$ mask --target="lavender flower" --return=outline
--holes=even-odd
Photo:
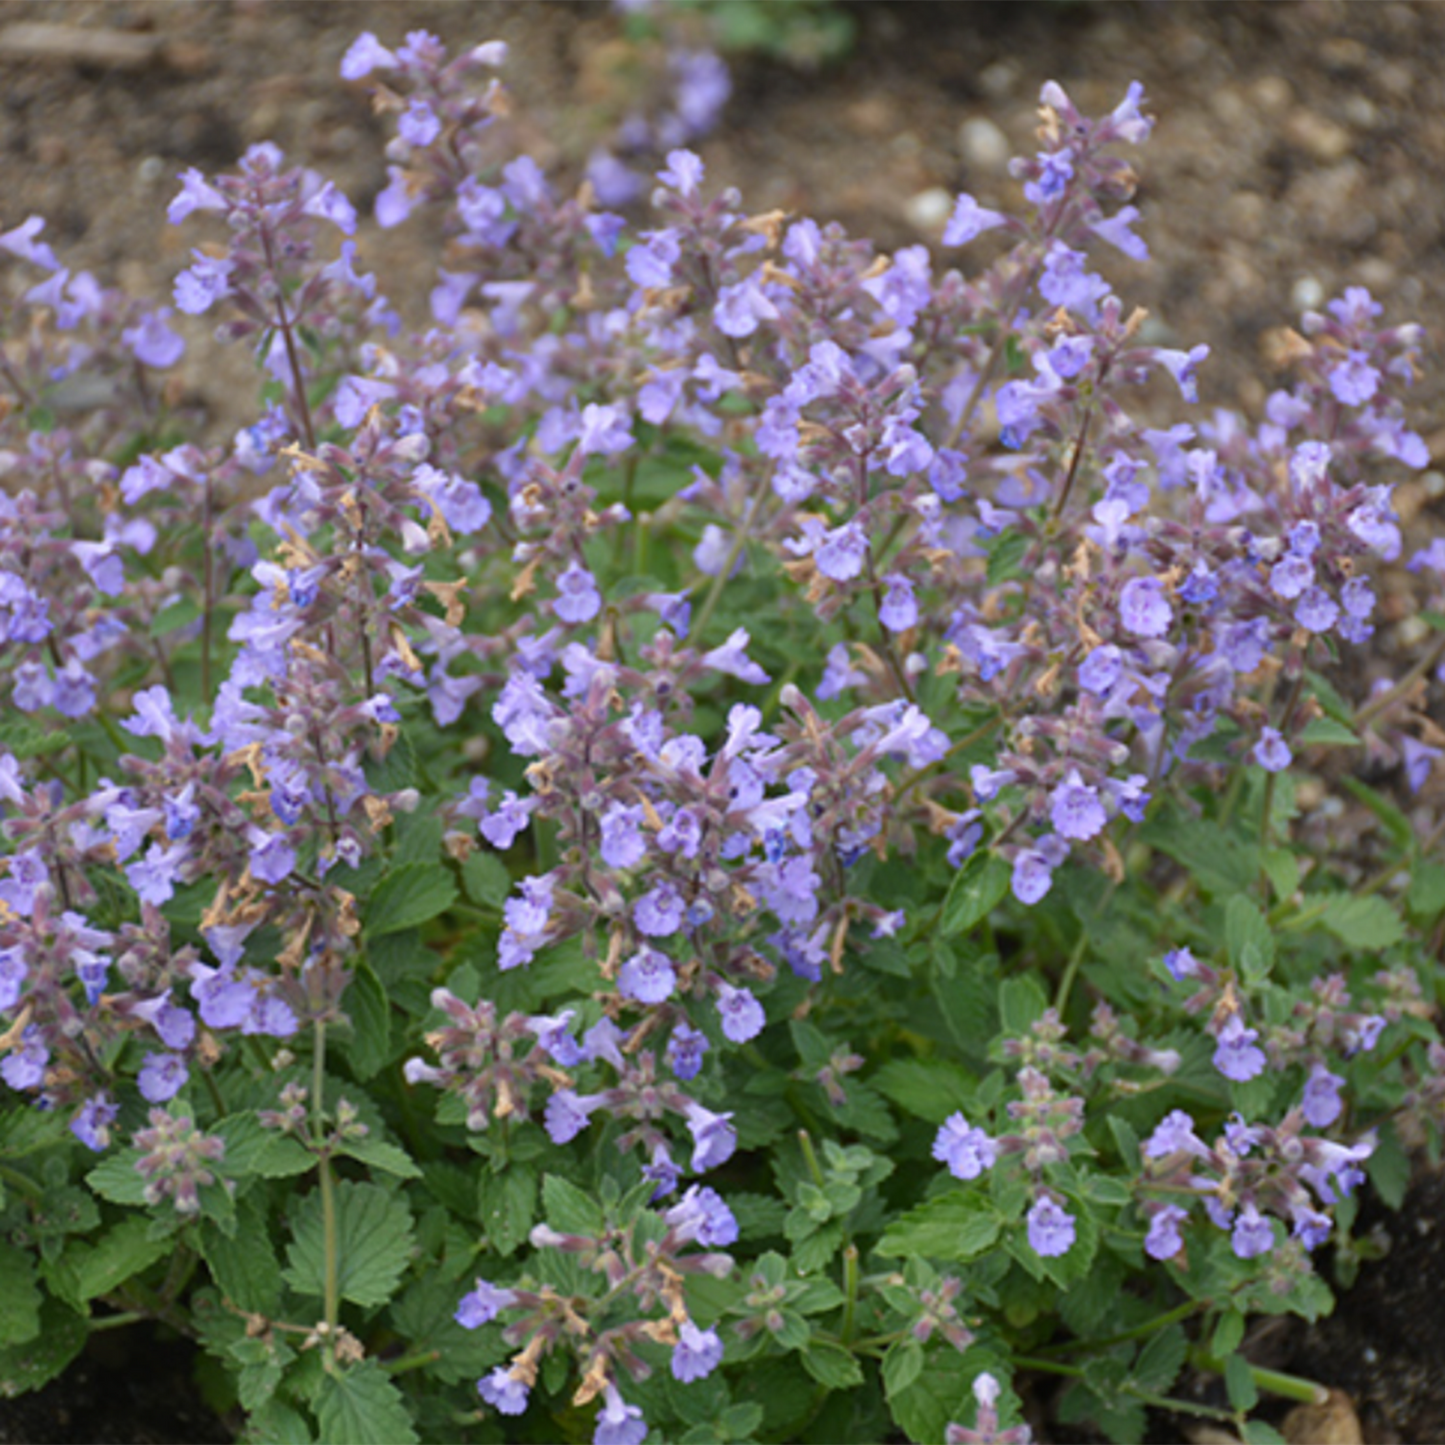
[[[993,1165],[997,1156],[996,1143],[979,1126],[970,1126],[962,1112],[954,1112],[940,1128],[932,1148],[933,1158],[945,1164],[954,1177],[966,1181],[978,1177]]]
[[[678,1343],[674,1347],[670,1365],[672,1373],[679,1382],[687,1383],[707,1377],[722,1360],[723,1342],[715,1329],[701,1330],[690,1320],[684,1320],[678,1328]]]
[[[1027,1214],[1027,1232],[1030,1245],[1040,1257],[1058,1257],[1068,1252],[1076,1239],[1076,1221],[1048,1194],[1040,1194]]]
[[[1265,1053],[1254,1044],[1259,1032],[1247,1027],[1239,1014],[1231,1012],[1217,1031],[1217,1045],[1213,1058],[1214,1065],[1224,1076],[1237,1082],[1249,1081],[1263,1071],[1266,1063]]]

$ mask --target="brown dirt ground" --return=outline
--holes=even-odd
[[[1276,0],[1271,3],[997,3],[897,3],[857,4],[858,41],[843,63],[813,74],[745,57],[734,60],[735,95],[721,129],[699,146],[714,182],[738,185],[750,210],[778,208],[834,219],[890,248],[936,237],[942,220],[918,226],[916,198],[933,188],[973,190],[986,205],[1012,200],[1015,187],[978,139],[977,122],[987,117],[1017,151],[1030,149],[1039,84],[1056,78],[1086,112],[1112,107],[1132,78],[1143,81],[1159,126],[1139,158],[1141,208],[1154,262],[1117,272],[1122,294],[1147,307],[1177,345],[1208,341],[1214,353],[1201,379],[1204,401],[1256,409],[1276,382],[1264,358],[1263,336],[1351,283],[1369,286],[1393,320],[1420,319],[1435,335],[1431,361],[1445,333],[1445,5]],[[362,205],[384,184],[379,130],[362,91],[336,79],[340,54],[363,28],[395,43],[407,29],[430,28],[454,46],[500,37],[512,46],[507,79],[533,153],[574,177],[604,121],[625,101],[615,78],[620,22],[607,4],[411,0],[0,0],[0,29],[25,21],[161,37],[168,48],[144,68],[7,59],[0,33],[0,230],[38,211],[66,262],[162,298],[196,238],[166,225],[163,212],[181,168],[225,169],[247,143],[266,138],[329,174]],[[1432,1244],[1440,1187],[1429,1184],[1418,1211],[1398,1221],[1394,1276],[1381,1277],[1292,1356],[1294,1363],[1353,1392],[1371,1441],[1435,1438],[1445,1423],[1445,1343],[1437,1326],[1443,1277],[1434,1247],[1407,1252],[1411,1232]],[[413,317],[426,279],[406,227],[369,254],[384,278],[411,268],[417,295],[395,297]],[[1428,374],[1419,385],[1415,425],[1445,458],[1445,382]],[[1400,490],[1401,508],[1422,545],[1445,480],[1433,472]],[[147,1420],[109,1425],[109,1439],[195,1439],[195,1427]],[[209,398],[217,424],[225,423],[233,359],[202,351],[214,369]],[[0,1404],[0,1439],[80,1439],[8,1418]]]

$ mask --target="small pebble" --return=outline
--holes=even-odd
[[[959,128],[959,147],[963,158],[967,166],[1000,173],[1006,169],[1012,150],[1009,140],[1000,127],[986,117],[979,116],[966,119]]]
[[[955,198],[941,186],[935,186],[914,194],[904,202],[903,210],[905,218],[916,228],[922,231],[930,231],[941,227],[952,212]]]
[[[1305,276],[1296,280],[1291,290],[1291,305],[1298,310],[1315,310],[1324,302],[1326,294],[1323,284],[1314,276]]]

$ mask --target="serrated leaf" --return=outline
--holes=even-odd
[[[300,1413],[273,1397],[254,1412],[248,1421],[244,1440],[250,1445],[314,1445],[314,1437],[306,1421]]]
[[[504,1257],[513,1253],[527,1237],[536,1220],[537,1176],[531,1168],[514,1164],[499,1173],[486,1172],[481,1175],[478,1186],[478,1214],[492,1249]]]
[[[936,1442],[942,1440],[948,1423],[972,1420],[975,1407],[972,1385],[979,1374],[986,1371],[1005,1381],[1011,1376],[1007,1365],[986,1351],[971,1349],[962,1354],[948,1346],[936,1345],[926,1351],[924,1369],[905,1387],[888,1392],[888,1405],[893,1418],[908,1440],[915,1442]]]
[[[40,1329],[40,1312],[42,1300],[33,1257],[10,1243],[0,1240],[0,1311],[0,1346],[20,1345],[36,1337]]]
[[[1191,817],[1176,807],[1163,807],[1138,830],[1140,840],[1173,857],[1211,894],[1228,896],[1248,890],[1258,873],[1257,850],[1209,820]]]
[[[1297,740],[1302,746],[1360,746],[1360,739],[1352,729],[1344,724],[1327,717],[1320,717],[1311,720],[1300,733]]]
[[[892,1222],[885,1231],[876,1248],[879,1254],[892,1257],[928,1256],[935,1259],[962,1262],[975,1258],[994,1244],[1001,1230],[1001,1220],[991,1201],[979,1195],[955,1191],[941,1195],[914,1208]]]
[[[1237,1353],[1229,1356],[1224,1363],[1224,1373],[1227,1393],[1231,1406],[1236,1410],[1246,1412],[1254,1408],[1258,1402],[1259,1392],[1248,1361]]]
[[[1230,1309],[1221,1314],[1211,1338],[1210,1350],[1214,1355],[1221,1358],[1232,1354],[1243,1340],[1246,1327],[1246,1318],[1240,1310]]]
[[[76,1282],[77,1297],[86,1301],[108,1293],[174,1250],[174,1240],[167,1238],[150,1238],[150,1219],[133,1214],[123,1219],[113,1227],[87,1252],[74,1245],[66,1254]]]
[[[317,1392],[315,1408],[320,1429],[319,1445],[416,1445],[417,1438],[403,1395],[374,1360],[368,1360],[352,1369],[325,1376]]]
[[[1181,1371],[1188,1356],[1188,1339],[1180,1325],[1172,1324],[1154,1335],[1144,1346],[1134,1364],[1131,1372],[1134,1384],[1140,1391],[1156,1395],[1166,1394]]]
[[[343,997],[343,1004],[352,1026],[353,1036],[347,1051],[347,1059],[357,1078],[363,1080],[371,1078],[391,1059],[391,1029],[390,1006],[386,991],[378,976],[364,960],[357,960],[351,983]]]
[[[593,1197],[560,1176],[549,1174],[542,1181],[543,1208],[546,1222],[559,1232],[583,1235],[598,1235],[604,1227],[603,1212]]]
[[[863,1383],[862,1371],[853,1355],[840,1345],[827,1341],[815,1340],[800,1353],[804,1367],[813,1378],[830,1390],[844,1390],[853,1388]]]
[[[1321,916],[1321,923],[1349,947],[1363,950],[1378,951],[1397,943],[1404,935],[1403,925],[1394,907],[1380,895],[1361,897],[1343,894],[1330,897]]]
[[[1412,1172],[1410,1160],[1392,1123],[1386,1120],[1378,1129],[1376,1147],[1364,1165],[1371,1184],[1387,1208],[1398,1211],[1404,1200]]]
[[[22,1343],[0,1347],[0,1398],[11,1398],[40,1388],[65,1370],[81,1351],[89,1334],[84,1317],[53,1298],[46,1298],[40,1307],[40,1329],[34,1337]]]
[[[281,1380],[286,1365],[295,1358],[295,1353],[278,1334],[271,1332],[264,1338],[248,1336],[232,1342],[227,1351],[236,1360],[239,1367],[236,1377],[238,1401],[247,1413],[257,1411],[270,1400]]]
[[[254,1111],[242,1111],[229,1116],[218,1124],[215,1131],[226,1143],[222,1162],[226,1177],[236,1179],[254,1175],[266,1178],[283,1178],[307,1172],[315,1166],[315,1159],[298,1140],[262,1125]]]
[[[272,1243],[269,1225],[258,1204],[251,1197],[243,1197],[237,1204],[237,1226],[234,1236],[228,1236],[211,1221],[202,1221],[199,1233],[199,1248],[218,1290],[239,1309],[272,1317],[279,1306],[282,1286],[281,1268]]]
[[[1410,819],[1394,804],[1356,777],[1346,776],[1339,781],[1347,790],[1375,814],[1396,846],[1403,851],[1413,852],[1416,844],[1415,831]]]
[[[1247,896],[1237,895],[1230,898],[1226,908],[1225,929],[1226,944],[1230,962],[1248,981],[1257,982],[1267,977],[1274,963],[1275,947],[1273,932],[1258,905]]]
[[[1241,1426],[1241,1435],[1244,1445],[1289,1445],[1288,1439],[1267,1421],[1256,1419],[1244,1420]]]
[[[107,1157],[88,1172],[85,1177],[87,1183],[97,1195],[114,1203],[126,1205],[145,1205],[145,1181],[135,1169],[141,1157],[140,1152],[134,1149],[125,1149]]]
[[[462,868],[463,885],[469,898],[475,903],[484,907],[500,910],[511,892],[512,881],[505,864],[495,854],[475,850],[466,860]]]
[[[412,1218],[404,1200],[373,1184],[339,1180],[335,1188],[338,1290],[341,1296],[365,1307],[380,1305],[390,1299],[409,1261],[412,1242]],[[293,1212],[293,1238],[288,1248],[285,1278],[296,1292],[319,1298],[324,1295],[326,1251],[321,1191],[317,1189],[308,1194]]]
[[[374,1135],[370,1134],[360,1139],[348,1140],[340,1145],[336,1152],[364,1163],[373,1169],[404,1179],[421,1177],[422,1171],[406,1152],[398,1146]]]
[[[924,1347],[914,1339],[907,1338],[893,1342],[882,1359],[881,1372],[886,1393],[891,1396],[910,1387],[923,1371],[925,1355]]]
[[[991,852],[973,854],[954,876],[944,902],[938,930],[945,938],[967,933],[985,919],[1008,893],[1012,870],[1002,858]]]
[[[1039,983],[1032,976],[1025,974],[1003,980],[999,987],[999,1008],[1001,1027],[1006,1036],[1021,1038],[1028,1035],[1033,1025],[1045,1012],[1048,1002]]]
[[[366,909],[365,932],[368,937],[379,938],[418,926],[442,914],[456,901],[457,890],[450,872],[441,862],[412,862],[393,869],[379,883]]]

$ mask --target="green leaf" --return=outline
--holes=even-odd
[[[1264,1420],[1247,1419],[1240,1426],[1241,1435],[1244,1445],[1288,1445],[1287,1439],[1273,1426]]]
[[[542,1188],[544,1213],[547,1223],[560,1232],[582,1235],[599,1235],[604,1227],[604,1214],[595,1199],[560,1176],[549,1174],[543,1180]]]
[[[478,1183],[478,1216],[485,1229],[490,1247],[504,1257],[512,1254],[525,1241],[536,1221],[537,1175],[533,1169],[512,1163],[499,1173],[483,1172]]]
[[[168,1237],[150,1238],[150,1221],[146,1216],[132,1215],[123,1219],[111,1229],[87,1252],[74,1245],[66,1257],[75,1275],[78,1299],[88,1300],[108,1293],[174,1250],[174,1241]]]
[[[1231,963],[1246,980],[1257,982],[1267,977],[1275,959],[1275,944],[1272,931],[1260,908],[1249,897],[1237,895],[1230,898],[1226,907],[1225,928],[1226,945]]]
[[[1283,901],[1292,897],[1299,887],[1300,879],[1300,867],[1298,858],[1290,848],[1268,848],[1262,859],[1264,869],[1276,899]]]
[[[1048,1002],[1038,981],[1030,975],[1021,975],[1003,980],[999,987],[999,1009],[1002,1032],[1009,1037],[1020,1038],[1027,1036],[1035,1023],[1046,1011]]]
[[[1378,1130],[1376,1147],[1364,1165],[1370,1182],[1388,1209],[1397,1210],[1402,1206],[1412,1173],[1410,1161],[1391,1122],[1385,1121]]]
[[[1351,728],[1328,717],[1320,717],[1310,721],[1300,733],[1297,740],[1302,746],[1359,746],[1361,741]]]
[[[86,1182],[97,1195],[114,1203],[126,1205],[142,1205],[146,1203],[145,1194],[146,1181],[136,1172],[136,1165],[141,1157],[140,1150],[125,1149],[107,1157],[86,1174]]]
[[[226,1146],[222,1161],[226,1177],[238,1179],[252,1175],[268,1178],[282,1178],[306,1172],[315,1166],[315,1159],[298,1140],[262,1125],[254,1112],[242,1111],[231,1115],[218,1124],[215,1132],[223,1138]]]
[[[403,1395],[374,1360],[368,1360],[352,1369],[323,1377],[316,1396],[315,1408],[320,1428],[319,1445],[416,1445],[417,1439]]]
[[[377,938],[416,927],[445,912],[456,900],[457,890],[450,871],[440,862],[412,862],[394,869],[380,881],[366,909],[365,931],[368,938]]]
[[[1173,857],[1211,894],[1227,896],[1248,890],[1258,873],[1257,850],[1209,820],[1191,817],[1178,807],[1165,806],[1147,820],[1137,833],[1140,840]]]
[[[40,1308],[40,1329],[34,1337],[22,1343],[0,1347],[0,1397],[10,1398],[38,1389],[63,1372],[81,1351],[89,1334],[84,1317],[53,1298],[46,1298]]]
[[[353,1029],[353,1037],[346,1052],[346,1058],[357,1078],[363,1080],[372,1078],[391,1058],[390,1007],[385,988],[371,967],[363,960],[357,960],[352,980],[344,996],[344,1005]]]
[[[1394,907],[1380,895],[1357,897],[1342,893],[1328,898],[1321,920],[1324,926],[1349,947],[1361,950],[1378,951],[1399,942],[1404,935],[1403,925]]]
[[[1021,532],[1009,530],[1002,533],[989,548],[986,569],[988,585],[992,587],[1020,575],[1020,563],[1030,544],[1030,539]]]
[[[247,1413],[257,1411],[272,1398],[281,1380],[285,1368],[295,1357],[295,1351],[277,1334],[270,1332],[265,1337],[244,1337],[231,1343],[227,1351],[239,1366],[236,1377],[238,1401]]]
[[[886,1393],[891,1396],[905,1390],[916,1381],[924,1369],[925,1349],[914,1339],[906,1338],[894,1342],[883,1357],[881,1372]]]
[[[1229,1356],[1225,1363],[1224,1373],[1227,1392],[1230,1403],[1235,1410],[1247,1412],[1256,1406],[1259,1396],[1258,1389],[1248,1362],[1244,1357],[1236,1353]]]
[[[1001,1230],[1001,1221],[991,1201],[976,1194],[952,1191],[921,1204],[893,1221],[885,1231],[876,1248],[879,1254],[891,1257],[927,1256],[935,1259],[962,1262],[975,1258],[993,1245]]]
[[[390,1299],[408,1263],[412,1244],[412,1218],[403,1200],[374,1184],[340,1180],[335,1186],[337,1279],[340,1296],[365,1307],[380,1305]],[[324,1296],[326,1253],[321,1190],[311,1191],[292,1212],[293,1239],[287,1249],[286,1281],[299,1293],[315,1297]]]
[[[888,1060],[868,1081],[906,1113],[935,1125],[940,1125],[955,1111],[967,1112],[973,1106],[975,1082],[967,1071],[945,1058]]]
[[[1419,862],[1413,871],[1407,895],[1407,907],[1413,918],[1422,923],[1432,922],[1445,908],[1445,867],[1431,862]]]
[[[475,850],[466,860],[462,868],[463,885],[468,896],[477,905],[500,910],[511,891],[511,879],[505,864],[493,853]]]
[[[314,1445],[314,1438],[306,1421],[300,1413],[273,1397],[253,1413],[247,1423],[247,1432],[244,1438],[250,1445]]]
[[[1176,1323],[1165,1328],[1151,1338],[1140,1352],[1131,1372],[1135,1386],[1141,1391],[1156,1395],[1166,1394],[1183,1368],[1188,1355],[1188,1340],[1181,1326]]]
[[[1210,1348],[1214,1355],[1221,1358],[1231,1355],[1236,1350],[1243,1339],[1246,1327],[1246,1317],[1240,1310],[1228,1309],[1221,1314],[1212,1334]]]
[[[845,1390],[863,1384],[863,1373],[852,1353],[840,1345],[827,1341],[815,1340],[804,1349],[801,1356],[804,1367],[813,1378],[830,1390]]]
[[[1375,814],[1396,846],[1403,851],[1413,853],[1416,845],[1415,830],[1410,820],[1398,807],[1357,778],[1346,776],[1339,780],[1346,790]]]
[[[273,1245],[268,1221],[253,1197],[240,1198],[237,1205],[237,1226],[234,1236],[228,1236],[211,1221],[202,1221],[198,1236],[200,1252],[210,1270],[213,1280],[224,1296],[239,1309],[272,1317],[279,1306],[282,1286],[281,1268]]]
[[[948,1346],[936,1345],[926,1351],[924,1368],[907,1386],[888,1392],[888,1405],[893,1418],[908,1440],[916,1442],[941,1442],[949,1422],[963,1422],[972,1418],[975,1404],[971,1386],[980,1372],[988,1371],[1001,1380],[1008,1380],[1010,1372],[1006,1364],[984,1351],[973,1348],[962,1354]]]
[[[405,1179],[420,1178],[423,1171],[402,1148],[372,1134],[362,1138],[344,1141],[339,1147],[337,1153],[357,1160],[366,1164],[372,1169]]]
[[[22,1344],[34,1338],[39,1333],[42,1296],[37,1281],[33,1257],[8,1242],[0,1241],[0,1312],[0,1346],[10,1346]]]
[[[944,901],[939,927],[942,937],[950,937],[971,931],[990,914],[1008,892],[1012,870],[1003,859],[992,852],[974,853],[955,874]]]

